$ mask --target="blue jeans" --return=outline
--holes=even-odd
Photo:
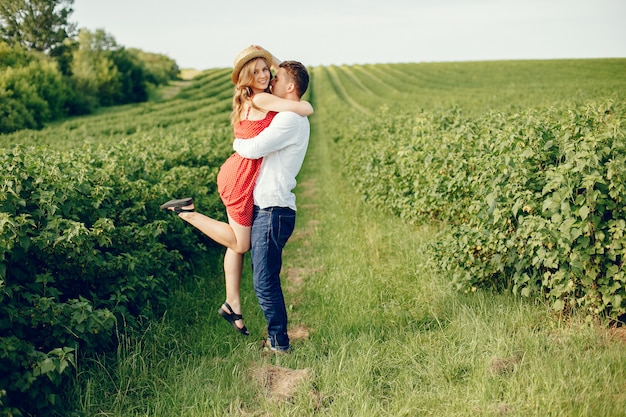
[[[279,276],[282,265],[282,251],[293,231],[295,226],[296,212],[290,208],[282,207],[272,207],[261,209],[255,205],[251,237],[251,254],[254,288],[261,308],[267,322],[268,337],[271,345],[274,349],[288,350],[290,346],[287,331],[287,313]]]

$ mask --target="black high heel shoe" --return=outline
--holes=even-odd
[[[225,302],[224,305],[230,312],[225,311],[221,306],[219,309],[218,314],[231,324],[237,331],[246,336],[250,335],[249,334],[248,330],[245,325],[240,329],[235,323],[236,320],[242,320],[242,315],[234,313],[234,312],[229,304]]]
[[[186,209],[182,208],[193,204],[192,198],[184,198],[182,199],[174,199],[167,202],[161,205],[160,208],[166,210],[172,208],[175,213],[188,212],[194,212],[194,209]]]

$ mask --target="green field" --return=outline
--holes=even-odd
[[[215,190],[216,170],[231,152],[232,131],[228,125],[232,88],[229,69],[206,70],[169,99],[172,90],[164,91],[165,98],[59,122],[40,131],[23,131],[0,137],[6,153],[0,178],[6,197],[1,218],[3,301],[17,298],[25,288],[40,299],[58,302],[61,316],[67,313],[62,295],[54,296],[49,289],[67,280],[69,288],[82,278],[95,280],[70,268],[101,273],[122,289],[111,290],[119,299],[138,300],[152,307],[135,314],[137,325],[121,323],[100,329],[118,342],[111,348],[76,355],[57,401],[68,416],[626,416],[626,333],[618,325],[626,308],[623,256],[626,256],[624,200],[625,197],[626,59],[509,61],[311,67],[311,88],[305,97],[314,104],[310,150],[298,181],[298,226],[287,247],[283,274],[294,350],[287,356],[264,356],[257,345],[264,338],[264,319],[256,303],[249,267],[244,271],[243,296],[245,322],[252,334],[248,339],[234,333],[215,313],[224,298],[220,248],[157,207],[170,198],[193,195],[199,209],[222,220],[225,217]],[[36,283],[11,284],[11,263],[28,258],[27,235],[40,259],[66,266],[37,270]],[[585,278],[572,278],[579,271],[571,253],[590,247],[595,251],[580,268],[587,273],[596,267],[602,295],[584,293]],[[587,184],[593,176],[609,175],[606,191],[597,179],[579,203],[576,193],[562,197],[557,206],[533,200],[537,195],[554,200],[565,184]],[[529,228],[528,253],[516,246],[524,236],[512,234],[509,202]],[[536,180],[535,165],[550,173],[553,185],[541,185],[535,194],[522,187],[521,172]],[[122,314],[104,289],[92,304]],[[565,230],[564,223],[579,231],[568,240],[556,232]],[[569,134],[580,144],[576,149],[567,149]],[[30,208],[37,227],[27,232]],[[532,229],[526,222],[542,220],[539,212],[550,213]],[[592,139],[602,143],[597,148],[583,148]],[[493,227],[487,237],[475,231]],[[503,253],[520,257],[506,262]],[[74,234],[56,229],[76,227]],[[608,243],[598,243],[600,230]]]

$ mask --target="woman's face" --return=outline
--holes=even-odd
[[[252,89],[256,92],[261,92],[267,89],[269,85],[271,77],[270,69],[264,59],[258,59],[254,62],[253,75],[253,80]]]

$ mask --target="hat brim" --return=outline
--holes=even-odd
[[[272,56],[270,52],[266,50],[253,48],[245,50],[237,57],[231,77],[233,84],[237,84],[240,72],[244,65],[253,60],[259,58],[264,58],[270,66],[272,63]]]

